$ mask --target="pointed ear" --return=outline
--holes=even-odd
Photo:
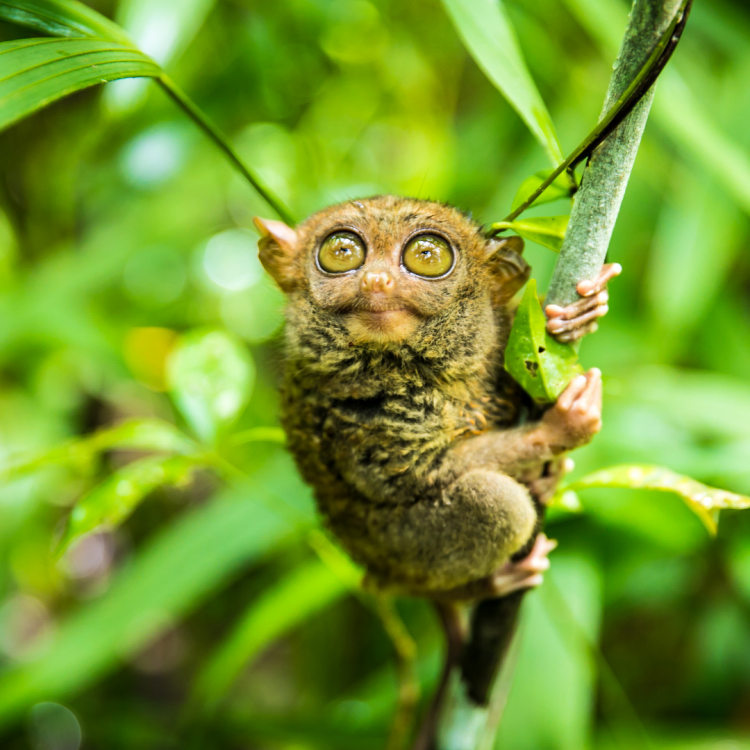
[[[490,272],[495,283],[493,298],[495,304],[500,305],[507,303],[529,278],[531,270],[530,266],[523,258],[524,242],[522,238],[517,236],[494,237],[487,240],[487,250]]]
[[[282,290],[287,293],[299,286],[301,279],[301,272],[296,261],[299,253],[297,232],[280,221],[263,219],[256,216],[254,223],[261,235],[258,245],[260,261],[267,272],[271,275]]]

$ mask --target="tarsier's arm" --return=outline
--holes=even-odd
[[[552,493],[544,487],[546,481],[552,491],[565,468],[564,463],[558,459],[562,454],[588,443],[601,428],[602,396],[601,372],[595,368],[576,377],[540,420],[513,429],[493,431],[460,441],[448,452],[443,467],[448,476],[461,477],[471,472],[488,468],[503,472],[527,487],[543,502]],[[607,282],[622,271],[618,264],[611,264],[604,267],[596,280],[582,282],[577,286],[582,298],[566,308],[548,306],[548,331],[559,339],[572,341],[596,329],[596,320],[607,312]],[[537,586],[542,582],[541,573],[550,566],[546,556],[555,546],[541,533],[528,555],[520,560],[508,562],[485,583],[484,596],[502,596],[516,590]],[[520,490],[514,503],[523,505],[531,500]],[[539,466],[546,463],[552,469],[539,477]],[[510,491],[506,499],[512,507],[514,500]],[[519,518],[523,519],[526,514],[520,513]]]

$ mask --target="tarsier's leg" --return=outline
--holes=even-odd
[[[578,339],[586,334],[596,331],[598,327],[597,319],[605,315],[608,311],[608,293],[606,289],[608,281],[621,273],[622,267],[616,263],[604,265],[597,279],[581,281],[576,289],[582,298],[565,307],[554,305],[547,305],[545,311],[548,318],[547,327],[548,332],[556,337],[559,341],[568,342]]]

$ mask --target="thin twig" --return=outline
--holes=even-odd
[[[571,185],[576,186],[573,170],[593,153],[596,148],[617,128],[653,85],[674,51],[685,27],[693,0],[682,0],[680,7],[632,82],[605,113],[595,127],[569,155],[522,203],[500,222],[493,226],[492,234],[497,233],[500,224],[510,223],[529,208],[560,175],[567,172],[571,175]]]
[[[395,652],[398,682],[398,700],[397,707],[392,723],[386,750],[402,750],[406,747],[410,737],[420,693],[420,687],[416,671],[416,646],[397,610],[393,598],[379,595],[375,595],[373,607],[391,641]]]
[[[170,77],[166,73],[162,73],[156,80],[164,90],[196,123],[223,153],[227,156],[229,160],[280,217],[284,221],[290,225],[294,225],[295,221],[290,211],[269,186],[251,168],[247,166],[222,132]]]

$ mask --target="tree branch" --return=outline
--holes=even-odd
[[[656,87],[652,86],[617,129],[592,154],[583,176],[582,184],[576,195],[565,239],[550,284],[545,303],[566,306],[579,298],[575,288],[581,280],[595,278],[603,264],[653,99]],[[602,116],[617,102],[649,57],[652,50],[681,8],[681,0],[635,0],[605,100]]]
[[[603,263],[653,99],[654,89],[652,85],[624,120],[592,153],[584,173],[581,187],[577,192],[566,236],[547,295],[546,304],[568,305],[578,298],[576,287],[581,280],[595,278]],[[453,674],[434,746],[435,750],[472,750],[491,746],[496,724],[491,705],[492,687],[502,666],[514,630],[522,594],[514,594],[507,601],[491,600],[478,605],[472,619],[472,633],[464,655],[475,665],[492,665],[492,675],[485,668],[476,670],[478,677],[474,680],[466,658],[462,675]],[[600,121],[604,119],[644,68],[664,34],[689,7],[683,0],[635,0],[605,100]],[[483,652],[494,647],[495,653]]]

